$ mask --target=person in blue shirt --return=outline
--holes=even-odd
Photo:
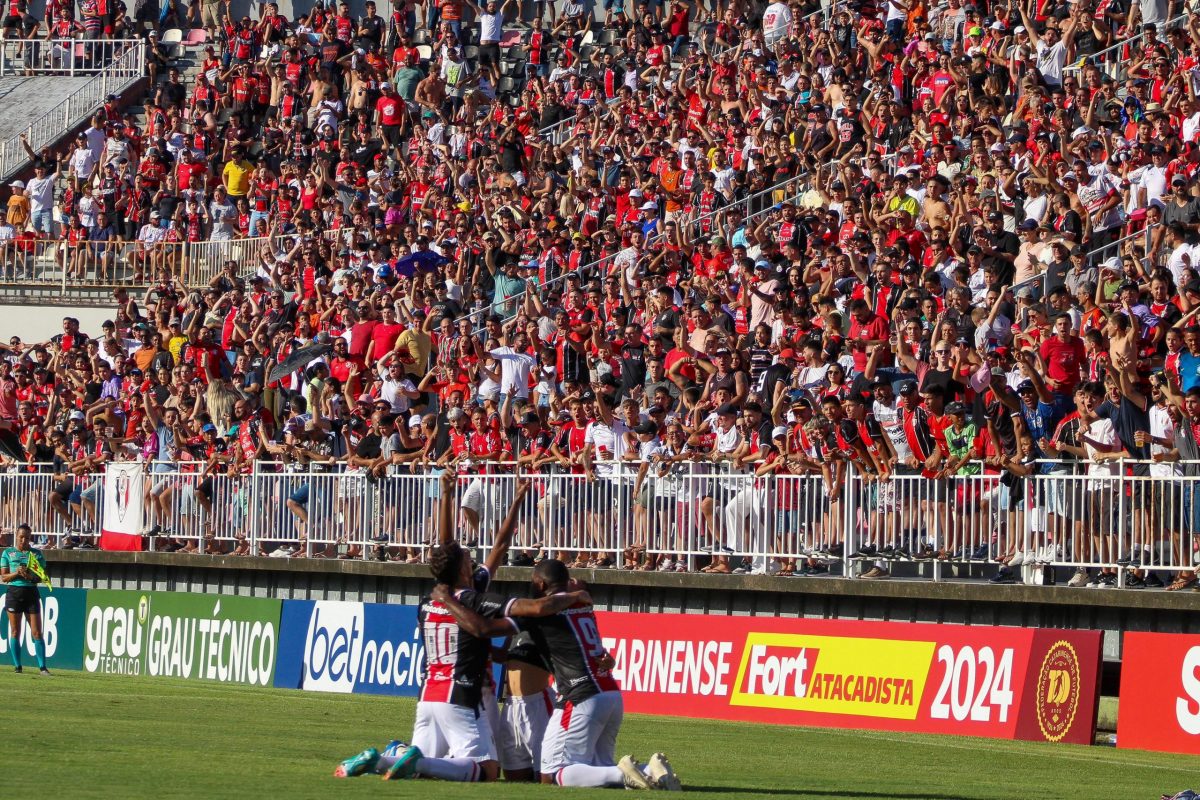
[[[998,399],[1016,415],[1019,415],[1034,444],[1035,457],[1040,460],[1047,458],[1040,444],[1052,438],[1060,416],[1055,400],[1035,366],[1031,355],[1024,351],[1020,351],[1014,356],[1026,377],[1016,388],[1016,398],[1006,393],[997,395]]]
[[[1200,335],[1193,326],[1184,329],[1183,335],[1185,346],[1178,356],[1177,367],[1180,380],[1180,391],[1184,393],[1200,385]]]
[[[20,637],[22,618],[27,618],[39,670],[42,675],[50,675],[46,665],[45,646],[42,634],[40,599],[37,586],[40,580],[29,563],[36,558],[39,564],[44,565],[44,557],[41,551],[31,547],[31,528],[26,524],[21,524],[16,530],[13,547],[6,548],[0,556],[0,582],[6,584],[5,608],[8,613],[9,623],[8,649],[16,673],[22,673]]]

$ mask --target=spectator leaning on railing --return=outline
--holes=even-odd
[[[20,227],[62,238],[33,242],[34,281],[52,264],[72,282],[150,284],[136,301],[121,289],[112,325],[93,343],[70,322],[56,341],[11,346],[13,427],[29,461],[50,463],[60,479],[38,527],[85,546],[97,519],[98,467],[116,458],[152,461],[146,528],[163,548],[285,555],[363,556],[363,531],[378,531],[373,553],[420,559],[438,483],[421,484],[419,503],[398,486],[455,469],[467,535],[482,540],[517,463],[540,478],[523,545],[594,567],[819,574],[840,561],[872,579],[889,577],[897,559],[1001,564],[996,582],[1021,581],[1046,564],[1079,565],[1070,585],[1154,585],[1156,565],[1174,565],[1174,589],[1193,582],[1191,473],[1190,394],[1200,377],[1197,172],[1200,167],[1194,57],[1200,22],[1128,41],[1128,58],[1078,66],[1136,22],[1086,1],[1005,8],[905,3],[812,15],[802,4],[736,5],[696,15],[687,8],[611,10],[616,46],[568,5],[553,27],[504,26],[505,7],[444,2],[424,8],[437,29],[322,6],[293,22],[268,3],[257,21],[204,12],[222,34],[191,83],[169,68],[149,93],[144,131],[105,108],[61,155],[34,153],[36,177],[8,204],[14,254]],[[46,216],[55,183],[64,181],[58,231]],[[530,56],[528,75],[505,60],[514,45]],[[688,41],[730,46],[715,55]]]

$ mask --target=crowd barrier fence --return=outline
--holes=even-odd
[[[72,39],[43,41],[22,39],[0,41],[0,75],[57,75],[68,76],[91,75],[89,80],[41,116],[28,122],[18,134],[0,142],[0,180],[6,180],[29,161],[21,140],[23,134],[34,152],[55,142],[88,119],[103,103],[106,95],[119,93],[145,76],[145,44],[140,40],[76,40]]]
[[[1050,566],[1117,570],[1121,586],[1132,570],[1181,572],[1195,569],[1200,552],[1200,464],[1119,462],[1102,465],[1040,462],[1034,475],[1015,480],[1010,473],[927,477],[917,472],[878,478],[849,471],[841,482],[818,474],[757,476],[709,462],[597,463],[597,475],[463,472],[454,479],[456,536],[483,554],[489,551],[521,479],[532,484],[518,515],[513,550],[617,568],[634,561],[643,569],[691,571],[715,559],[728,560],[729,568],[768,574],[819,564],[832,573],[856,577],[878,563],[927,560],[931,580],[949,579],[965,566],[982,567],[1015,557],[1026,583],[1052,582]],[[261,462],[250,474],[192,471],[161,463],[148,466],[142,489],[142,529],[195,548],[243,546],[248,554],[373,558],[385,547],[394,559],[418,560],[438,538],[439,471],[377,475],[360,468],[337,471],[297,470]],[[93,535],[101,529],[103,483],[99,474],[76,479],[73,489],[52,473],[15,467],[0,476],[0,513],[6,530],[27,522],[43,544],[54,547],[70,535]]]

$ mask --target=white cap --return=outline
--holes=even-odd
[[[1004,24],[997,20],[993,22],[990,26],[992,30],[1004,30]]]
[[[23,181],[19,180],[15,180],[10,184],[11,188],[16,189],[24,189],[25,185]]]
[[[70,418],[72,420],[85,420],[86,418],[85,413],[79,410],[71,411]]]
[[[657,204],[652,201],[646,201],[639,209],[644,211],[648,210],[657,210],[658,208]]]
[[[777,426],[772,429],[772,439],[779,437],[786,437],[788,433],[788,428],[784,426]]]
[[[1014,33],[1017,34],[1024,33],[1026,30],[1024,26],[1016,26],[1014,29]]]

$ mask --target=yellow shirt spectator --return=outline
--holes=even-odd
[[[893,197],[888,203],[887,208],[887,212],[893,212],[897,210],[902,210],[907,211],[915,220],[919,212],[919,206],[915,198],[906,193],[906,194]]]
[[[189,341],[188,337],[180,335],[170,338],[167,344],[167,348],[177,365],[182,361],[182,351]]]
[[[6,219],[15,229],[18,234],[23,231],[29,219],[31,208],[30,200],[24,193],[24,183],[16,180],[12,185],[13,192],[8,201]]]
[[[254,168],[252,164],[243,158],[230,160],[226,165],[223,172],[223,182],[230,197],[243,197],[248,192],[250,175]]]

